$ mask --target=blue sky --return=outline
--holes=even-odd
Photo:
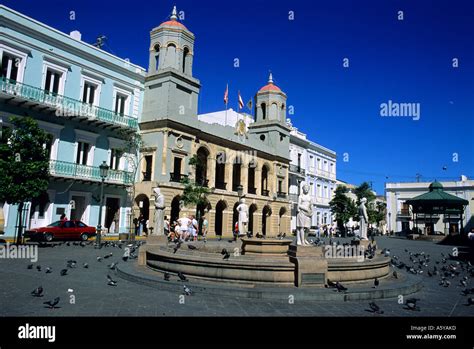
[[[80,30],[84,41],[92,43],[100,33],[108,37],[108,51],[147,68],[150,30],[168,18],[174,4],[186,13],[184,23],[196,36],[193,72],[202,84],[199,106],[199,114],[223,109],[222,97],[227,82],[230,90],[230,106],[236,109],[238,89],[246,102],[266,83],[269,69],[273,72],[274,81],[288,96],[288,106],[295,107],[292,122],[312,140],[338,152],[338,178],[355,184],[372,180],[374,190],[383,194],[384,181],[411,181],[419,172],[424,180],[455,178],[462,174],[474,177],[474,0],[403,0],[265,1],[152,1],[136,0],[130,3],[83,0],[68,1],[46,0],[37,1],[7,0],[4,4],[64,32]],[[380,117],[380,104],[389,100],[401,103],[420,103],[421,115],[417,122],[408,117]],[[452,58],[459,59],[459,68],[452,68]],[[76,11],[76,20],[69,20],[69,11]],[[343,68],[343,58],[349,58],[349,68]],[[234,68],[234,58],[239,58],[240,68]],[[404,16],[403,22],[397,19],[400,9]],[[289,11],[294,11],[294,21],[288,18]],[[350,161],[344,162],[344,152]],[[452,159],[457,154],[457,162]]]

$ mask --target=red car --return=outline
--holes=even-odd
[[[96,235],[96,228],[88,226],[82,222],[77,220],[68,220],[64,221],[57,221],[45,227],[37,228],[29,230],[25,232],[24,237],[29,238],[33,240],[44,240],[48,242],[52,241],[54,239],[59,240],[72,239],[86,241],[91,237]]]

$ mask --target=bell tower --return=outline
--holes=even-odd
[[[183,115],[197,117],[197,110],[198,96],[200,89],[200,82],[192,76],[192,71],[195,35],[179,22],[177,10],[175,6],[169,19],[152,30],[150,34],[149,63],[148,71],[145,81],[144,105],[142,115],[142,122],[166,118],[178,118]]]
[[[281,152],[284,157],[288,157],[289,141],[290,130],[287,125],[286,120],[286,106],[287,96],[279,87],[274,84],[272,73],[270,72],[267,85],[263,86],[257,93],[254,98],[255,106],[255,122],[249,125],[249,132],[257,135],[260,140],[269,146],[274,148]]]

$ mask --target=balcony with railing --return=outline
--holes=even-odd
[[[397,212],[397,218],[411,218],[411,213],[409,209],[402,209],[398,211]]]
[[[292,164],[290,164],[289,167],[290,172],[298,174],[304,176],[305,174],[305,169],[304,169],[300,166]]]
[[[100,176],[100,168],[97,166],[90,166],[69,162],[54,160],[50,160],[49,172],[51,176],[58,177],[100,182],[102,180]],[[105,180],[106,183],[111,183],[123,185],[132,185],[134,182],[134,177],[133,172],[109,169],[107,178]]]
[[[179,173],[170,173],[170,182],[173,182],[180,183],[183,179],[188,178],[188,175],[183,174]]]
[[[83,119],[88,121],[96,126],[118,128],[127,128],[135,131],[138,127],[138,123],[137,119],[129,116],[122,115],[111,110],[89,104],[76,99],[50,92],[40,88],[25,84],[2,77],[0,80],[0,98],[16,101],[23,106],[28,107],[40,106],[55,112],[56,116],[61,117]]]
[[[287,199],[287,193],[283,192],[277,192],[277,197],[281,199]]]
[[[218,181],[216,181],[215,186],[216,189],[225,190],[226,190],[227,184],[226,182]]]
[[[248,194],[251,194],[256,195],[257,191],[257,189],[255,188],[248,188]]]
[[[264,196],[269,196],[269,190],[262,189],[261,191],[261,195]]]

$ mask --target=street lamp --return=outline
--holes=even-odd
[[[103,162],[99,167],[100,170],[101,184],[100,204],[99,209],[99,215],[97,228],[96,241],[97,246],[100,248],[101,242],[101,232],[102,228],[101,223],[102,217],[103,195],[104,182],[108,174],[109,167],[106,162],[107,161],[103,161]]]

